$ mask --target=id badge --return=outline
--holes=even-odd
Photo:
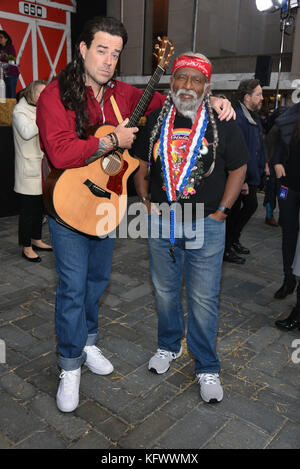
[[[281,200],[285,200],[287,199],[288,191],[288,187],[282,185],[280,188],[279,197]]]

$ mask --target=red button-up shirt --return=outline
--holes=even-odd
[[[99,143],[99,139],[91,135],[86,139],[80,139],[77,135],[75,128],[75,112],[66,109],[61,102],[58,81],[54,80],[44,89],[39,98],[37,106],[37,123],[39,130],[41,147],[48,160],[50,167],[60,169],[66,169],[84,166],[87,158],[94,154],[98,148]],[[142,91],[128,84],[118,81],[110,81],[106,87],[104,98],[101,107],[95,98],[91,87],[87,87],[87,111],[89,118],[89,122],[90,126],[107,124],[117,126],[118,122],[112,107],[109,96],[113,95],[116,101],[123,118],[130,117],[142,94]],[[155,92],[149,105],[146,114],[161,106],[163,104],[165,97],[159,93]]]

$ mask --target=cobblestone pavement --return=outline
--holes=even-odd
[[[272,299],[282,280],[281,243],[280,229],[267,226],[264,222],[264,211],[261,194],[259,209],[247,228],[241,242],[252,250],[244,267],[224,263],[220,305],[220,322],[217,348],[222,364],[221,377],[224,388],[224,400],[218,405],[208,405],[201,401],[193,367],[193,361],[183,340],[184,355],[172,363],[171,368],[166,374],[158,376],[147,371],[148,360],[156,349],[157,318],[148,268],[147,241],[116,239],[110,285],[99,308],[100,328],[100,347],[116,367],[112,375],[105,377],[94,375],[83,366],[79,407],[72,414],[63,414],[57,410],[55,401],[59,372],[56,364],[54,311],[56,278],[53,254],[48,252],[42,254],[42,262],[36,265],[25,262],[17,245],[17,217],[0,218],[0,346],[6,349],[6,362],[0,365],[0,448],[37,448],[134,449],[271,448],[300,448],[300,364],[295,363],[300,357],[293,341],[300,338],[299,331],[284,333],[274,327],[274,320],[289,313],[295,301],[295,293],[281,301]],[[44,224],[44,239],[49,240],[48,225]]]

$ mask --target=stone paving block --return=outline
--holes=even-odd
[[[107,331],[108,333],[113,335],[124,339],[130,342],[136,342],[137,340],[142,338],[142,335],[140,334],[135,330],[129,327],[123,322],[124,318],[124,317],[117,322],[111,323],[106,326]]]
[[[217,414],[209,408],[202,405],[200,405],[187,414],[167,431],[165,433],[155,444],[154,448],[171,449],[199,449],[224,426],[228,419],[227,417]]]
[[[111,379],[107,378],[87,372],[81,380],[81,390],[85,395],[113,413],[118,414],[119,410],[134,401],[135,397],[122,387],[118,382],[114,382],[112,374]]]
[[[126,436],[120,439],[119,444],[119,448],[130,449],[141,449],[150,448],[154,445],[156,440],[171,427],[174,425],[175,421],[170,417],[159,410],[157,413],[151,416],[146,420],[138,426],[133,428]]]
[[[11,307],[0,306],[0,325],[4,324],[8,322],[16,320],[27,316],[30,314],[21,307],[20,305]]]
[[[45,319],[33,314],[29,314],[24,317],[16,320],[12,322],[13,324],[14,325],[25,331],[30,331],[46,323]]]
[[[300,424],[300,415],[299,398],[296,399],[286,394],[279,394],[275,392],[269,387],[261,387],[252,397],[252,399],[264,404],[263,405],[267,408],[274,413],[282,418],[288,418],[295,423]],[[300,425],[299,427],[299,433],[300,431]]]
[[[12,448],[13,444],[0,430],[0,450]]]
[[[234,418],[225,425],[216,436],[211,439],[204,447],[204,449],[245,449],[243,448],[252,449],[264,449],[271,437],[266,433],[252,425],[238,419]]]
[[[270,449],[300,449],[300,426],[292,422],[287,421],[283,427],[273,439],[270,443],[267,448]]]
[[[40,391],[49,395],[54,399],[55,399],[59,382],[59,371],[57,367],[55,375],[50,372],[49,369],[44,370],[28,378],[27,377],[27,381],[35,387],[36,391]]]
[[[23,304],[24,309],[25,309],[31,313],[34,314],[41,316],[48,321],[54,321],[54,308],[55,308],[54,304],[48,301],[47,301],[43,298],[37,297]]]
[[[56,347],[56,337],[53,335],[52,337],[46,338],[42,340],[37,339],[37,341],[35,345],[31,348],[29,348],[23,351],[24,356],[31,360],[46,355],[50,353],[55,353]]]
[[[245,345],[249,347],[255,351],[256,352],[260,352],[265,349],[272,344],[279,338],[280,334],[279,334],[277,329],[273,327],[265,326],[266,327],[261,327],[258,331],[250,336],[247,341]]]
[[[177,392],[175,388],[164,382],[152,389],[145,395],[135,399],[132,403],[125,407],[119,410],[119,416],[123,418],[127,422],[132,425],[136,425],[141,422],[147,418],[152,414],[157,411],[176,396]]]
[[[238,329],[232,329],[226,336],[217,339],[217,353],[221,359],[227,354],[237,349],[243,345],[249,338],[250,334],[246,331]]]
[[[296,399],[299,398],[300,400],[300,395],[299,382],[292,385],[287,382],[284,378],[281,371],[277,377],[271,376],[265,371],[258,370],[253,368],[246,367],[243,369],[238,371],[238,377],[250,381],[255,384],[258,389],[269,388],[277,394],[289,395],[291,397]]]
[[[241,346],[243,347],[238,347],[234,349],[229,353],[224,356],[222,360],[222,370],[228,371],[229,373],[233,374],[237,373],[240,369],[244,368],[251,359],[256,355],[254,351],[247,347]]]
[[[147,362],[149,358],[149,354],[143,350],[143,348],[126,340],[127,339],[120,338],[112,335],[105,338],[102,342],[104,348],[110,351],[116,355],[116,356],[120,355],[122,359],[126,361],[130,364],[134,365],[137,367]]]
[[[284,417],[277,413],[275,407],[271,408],[267,406],[262,398],[256,396],[246,397],[234,392],[229,392],[227,391],[222,402],[215,406],[215,411],[229,417],[237,417],[259,428],[270,435],[275,434],[283,423]]]
[[[131,394],[137,396],[141,396],[157,386],[162,382],[167,379],[167,375],[158,375],[154,373],[149,372],[147,366],[143,365],[136,369],[131,373],[125,377],[120,380],[120,384],[125,389]]]
[[[260,331],[259,330],[265,327],[272,328],[274,328],[274,321],[270,318],[266,318],[263,314],[259,313],[249,313],[248,311],[248,319],[246,319],[243,323],[239,325],[239,329],[244,330],[251,334],[256,334]]]
[[[119,273],[120,272],[112,272],[111,277],[111,282],[118,282],[118,283],[128,287],[134,287],[138,285],[139,283],[139,281],[137,279],[133,278],[128,275]]]
[[[176,395],[163,405],[162,410],[164,412],[177,421],[181,419],[192,410],[196,407],[203,403],[200,396],[200,389],[199,385],[195,382],[194,384],[185,389],[181,392],[176,394]]]
[[[276,342],[271,344],[267,349],[263,350],[259,353],[249,362],[248,366],[251,368],[256,368],[262,371],[267,370],[267,374],[274,375],[290,360],[290,356],[289,352],[286,347]]]
[[[30,335],[30,334],[20,329],[13,325],[10,324],[0,327],[0,337],[4,339],[8,347],[10,347],[16,351],[22,351],[23,353],[38,344],[38,340]]]
[[[16,402],[14,399],[4,392],[0,392],[0,431],[9,438],[12,442],[17,443],[29,436],[36,431],[43,429],[45,425],[41,419],[36,416],[28,409]]]
[[[167,382],[180,389],[181,391],[190,385],[195,382],[196,378],[194,367],[194,360],[190,360],[188,364],[180,368],[180,360],[177,359],[176,362],[172,362],[172,368],[175,372],[171,376],[167,378]]]
[[[42,326],[36,327],[32,330],[31,331],[32,336],[38,338],[39,340],[46,339],[50,337],[53,337],[53,339],[56,335],[55,329],[55,325],[53,324],[48,323],[44,324],[40,325]],[[53,342],[54,344],[54,339]]]
[[[47,449],[63,449],[67,448],[67,441],[58,435],[54,430],[49,428],[42,429],[43,430],[36,432],[28,438],[14,447],[16,449],[38,449],[42,450]]]
[[[227,311],[220,314],[218,336],[224,335],[229,332],[233,329],[237,327],[242,328],[242,324],[247,320],[244,315],[235,310],[231,310],[233,311]]]
[[[78,416],[87,422],[96,427],[107,421],[111,417],[111,413],[109,412],[98,404],[92,401],[88,400],[77,408],[75,411],[76,416]]]
[[[87,423],[79,417],[75,417],[72,413],[63,413],[58,410],[55,400],[47,395],[37,395],[29,405],[32,412],[36,414],[39,418],[45,421],[54,428],[61,434],[65,437],[71,440],[77,439],[89,431],[89,427]]]
[[[34,397],[36,393],[36,389],[30,384],[26,382],[18,376],[12,373],[10,373],[0,378],[0,386],[10,395],[14,397],[18,400],[26,401]]]
[[[240,300],[243,299],[247,300],[248,298],[253,296],[257,297],[262,289],[263,289],[263,285],[261,285],[261,283],[246,281],[248,282],[242,282],[237,286],[226,291],[226,294],[231,296],[236,297]]]
[[[85,435],[76,442],[72,443],[68,448],[69,449],[82,449],[86,450],[90,449],[91,450],[108,449],[113,447],[112,443],[108,440],[101,434],[100,433],[93,430],[91,430]]]
[[[98,428],[99,430],[106,438],[115,443],[117,443],[119,439],[123,437],[127,432],[130,428],[128,424],[123,422],[118,418],[114,416],[112,416],[105,422],[101,424],[99,424]]]
[[[149,281],[149,283],[144,283],[127,291],[120,292],[120,295],[123,300],[130,302],[130,301],[134,301],[137,299],[142,298],[152,292],[152,286]]]
[[[16,374],[22,378],[27,378],[35,375],[39,373],[46,368],[52,366],[57,361],[56,357],[54,353],[48,353],[34,360],[30,361],[23,365],[18,367],[16,370]]]

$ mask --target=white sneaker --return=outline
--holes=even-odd
[[[179,353],[166,351],[167,350],[158,349],[155,355],[150,359],[148,367],[149,370],[157,373],[158,374],[162,374],[166,372],[169,368],[170,367],[170,363],[175,359],[181,356],[182,352],[182,346],[178,352]]]
[[[79,369],[68,371],[62,370],[60,377],[61,380],[59,386],[56,397],[57,406],[60,411],[64,412],[70,412],[74,411],[77,407],[79,402],[79,391],[81,372],[81,368],[77,368]]]
[[[94,345],[90,346],[85,346],[84,349],[87,355],[86,359],[85,364],[92,372],[101,375],[106,375],[111,374],[114,368],[112,364],[109,360],[105,358],[100,349]]]
[[[200,394],[203,400],[208,403],[216,403],[222,401],[223,397],[223,390],[220,381],[218,373],[200,373],[202,374],[197,374],[198,382],[200,385]]]

